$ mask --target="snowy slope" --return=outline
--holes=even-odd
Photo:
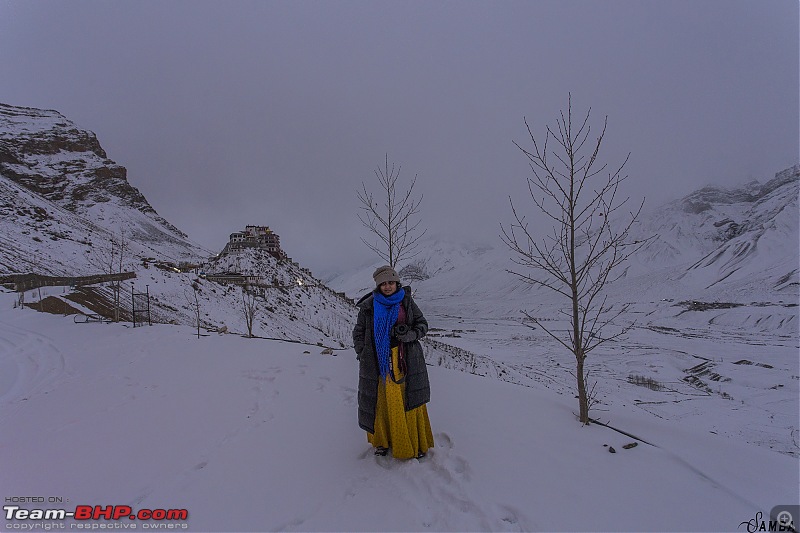
[[[134,509],[187,509],[188,520],[169,524],[197,531],[731,531],[779,503],[798,502],[798,460],[628,409],[612,409],[608,414],[620,428],[651,443],[623,450],[633,439],[601,426],[582,427],[574,421],[571,402],[547,389],[522,387],[441,368],[430,367],[433,397],[429,410],[437,444],[425,459],[406,461],[375,457],[356,423],[357,364],[350,349],[328,357],[312,346],[229,336],[194,337],[191,328],[160,325],[136,330],[120,325],[76,325],[68,318],[11,309],[11,295],[0,293],[0,425],[11,430],[0,433],[0,449],[15,460],[0,462],[0,484],[5,494],[63,498],[67,511],[78,505],[127,505]],[[146,522],[123,520],[109,525],[141,528]],[[61,504],[22,504],[26,508],[58,508]],[[6,530],[23,523],[6,520]]]
[[[131,230],[132,225],[122,225],[109,229],[102,222],[71,211],[37,194],[0,174],[0,245],[0,274],[33,272],[51,275],[87,275],[97,273],[97,268],[90,260],[91,253],[97,247],[102,248],[118,235],[117,230],[124,227],[130,254],[125,268],[133,269],[142,257],[155,257],[168,261],[206,258],[206,253],[200,248],[188,248],[186,242],[176,248],[166,241],[139,240]],[[116,220],[126,219],[121,215]]]
[[[89,274],[89,266],[85,251],[90,249],[89,243],[95,238],[106,241],[111,238],[111,234],[105,229],[53,203],[0,175],[0,219],[2,223],[0,237],[0,273],[24,272],[37,271],[41,273],[54,275],[71,271],[81,274]]]
[[[229,271],[229,265],[241,266],[241,273],[259,273],[267,283],[277,282],[276,287],[266,289],[256,297],[257,312],[255,316],[254,335],[265,337],[300,341],[332,347],[344,347],[352,344],[352,330],[355,324],[356,310],[351,301],[335,293],[298,266],[257,250],[250,250],[240,256],[209,264],[210,270]],[[247,333],[243,304],[242,288],[234,285],[225,285],[201,278],[191,273],[170,272],[151,268],[138,273],[137,285],[141,291],[142,284],[147,283],[157,305],[169,311],[159,317],[161,323],[195,324],[193,284],[197,284],[202,326],[213,331],[226,326],[231,333]]]

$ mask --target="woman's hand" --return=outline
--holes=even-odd
[[[391,331],[391,335],[396,339],[402,342],[412,342],[417,339],[417,335],[413,331],[407,324],[403,323],[399,323],[394,325]],[[408,334],[413,332],[413,338]]]
[[[397,335],[398,340],[404,343],[409,343],[415,341],[418,337],[417,333],[414,329],[410,329],[404,333]]]

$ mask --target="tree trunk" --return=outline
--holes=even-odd
[[[120,286],[121,282],[112,282],[112,288],[114,300],[114,321],[119,323],[120,319],[120,312],[121,288]]]
[[[584,365],[584,355],[576,355],[577,361],[577,366],[576,370],[577,376],[578,396],[579,402],[579,419],[582,424],[589,424],[589,412],[588,397],[585,380]]]

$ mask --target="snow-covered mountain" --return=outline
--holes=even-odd
[[[265,280],[279,280],[283,286],[260,294],[254,334],[338,347],[349,343],[353,310],[352,303],[317,280],[306,270],[288,260],[278,260],[267,254],[247,253],[234,265],[210,260],[211,253],[189,239],[187,235],[158,215],[141,192],[128,182],[126,169],[108,158],[94,133],[81,129],[58,112],[0,104],[0,275],[27,273],[61,276],[78,276],[100,274],[95,257],[110,248],[110,242],[124,234],[127,250],[122,270],[136,272],[135,289],[142,292],[147,284],[151,295],[153,319],[163,323],[196,324],[196,305],[201,307],[201,326],[211,330],[225,327],[232,332],[246,332],[241,289],[200,279],[194,271],[180,272],[173,267],[182,262],[197,264],[208,263],[208,271],[258,272]],[[85,289],[80,298],[49,289],[43,295],[64,300],[72,308],[86,312],[100,312],[109,296],[107,289],[97,287]],[[125,283],[125,302],[131,302],[131,286]]]
[[[197,244],[191,242],[184,233],[158,215],[142,194],[128,182],[126,169],[108,158],[94,133],[81,129],[58,112],[0,104],[0,174],[5,178],[65,209],[111,231],[118,231],[123,228],[138,242],[155,244],[157,248],[168,248],[172,254],[190,256],[201,250]]]
[[[635,240],[650,239],[634,258],[635,266],[629,270],[633,273],[664,267],[677,267],[675,280],[700,291],[719,289],[729,294],[757,292],[764,295],[796,295],[798,284],[798,257],[800,244],[798,198],[800,187],[800,165],[781,171],[765,183],[752,182],[741,188],[729,189],[707,187],[656,209],[637,224],[632,234]]]

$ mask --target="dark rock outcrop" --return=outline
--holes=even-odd
[[[128,183],[126,169],[108,158],[94,133],[81,129],[56,111],[27,108],[0,104],[0,173],[18,184],[68,210],[84,216],[92,206],[99,203],[114,202],[145,214],[155,222],[181,238],[186,238],[185,234],[158,215],[139,190]]]

